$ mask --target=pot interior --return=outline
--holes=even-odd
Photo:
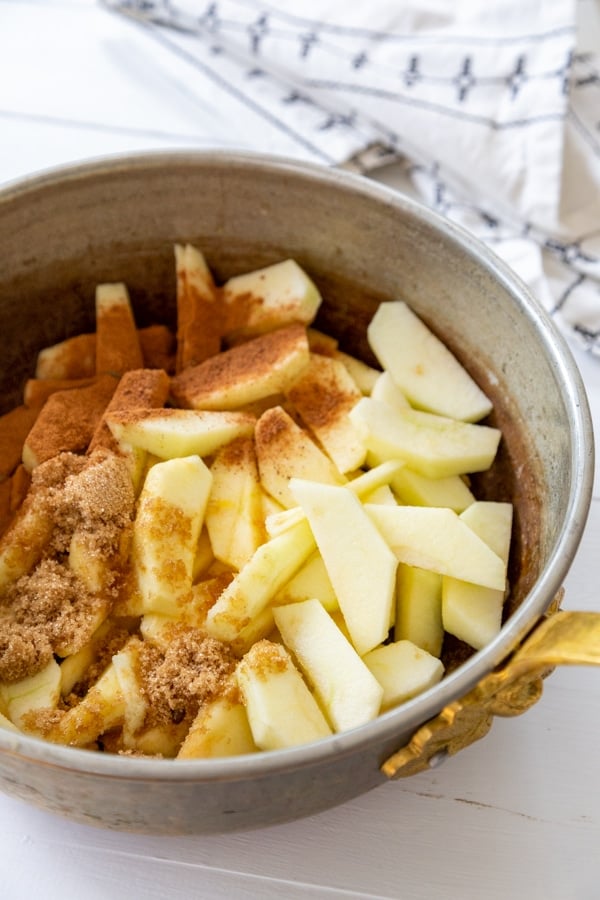
[[[513,501],[516,513],[510,569],[511,591],[507,617],[520,607],[563,539],[566,519],[580,498],[581,427],[573,413],[578,400],[555,335],[533,302],[494,257],[451,225],[385,189],[336,172],[251,157],[173,154],[142,157],[81,167],[5,191],[0,200],[0,243],[3,259],[0,277],[1,411],[19,403],[24,382],[33,372],[37,350],[68,336],[93,329],[94,291],[97,282],[126,281],[139,325],[175,321],[174,241],[190,242],[201,248],[218,279],[292,256],[313,276],[326,298],[316,325],[339,338],[341,348],[372,362],[365,338],[366,326],[380,300],[402,298],[439,334],[494,400],[491,422],[502,429],[503,439],[494,470],[474,480],[477,496]],[[465,650],[456,643],[445,648],[449,665],[464,660]],[[552,600],[552,590],[537,601],[537,614]],[[520,633],[532,618],[524,616]]]

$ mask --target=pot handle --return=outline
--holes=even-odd
[[[495,715],[510,716],[521,714],[531,707],[541,696],[543,679],[558,665],[589,665],[600,666],[600,612],[559,611],[543,617],[526,639],[503,666],[487,675],[464,697],[449,704],[435,717],[419,728],[408,743],[387,759],[380,769],[390,779],[407,777],[432,767],[487,734]]]

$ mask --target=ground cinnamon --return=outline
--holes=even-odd
[[[119,410],[162,408],[167,400],[170,382],[167,374],[163,370],[155,369],[137,369],[125,373],[122,377],[95,430],[87,451],[89,454],[98,447],[102,446],[118,453],[119,447],[106,422],[107,416]]]
[[[117,379],[109,375],[99,376],[93,385],[85,388],[57,392],[51,395],[41,410],[25,441],[22,458],[27,469],[31,471],[39,464],[63,452],[81,453],[87,449],[96,428],[117,386]]]

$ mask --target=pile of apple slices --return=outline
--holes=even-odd
[[[501,438],[500,430],[480,423],[492,410],[489,400],[449,350],[402,301],[382,302],[368,328],[368,341],[383,370],[379,371],[340,351],[335,340],[311,327],[322,298],[314,284],[296,263],[290,260],[230,280],[220,291],[230,318],[229,348],[194,363],[192,350],[171,383],[171,408],[107,410],[106,423],[128,461],[139,494],[133,532],[130,588],[115,613],[137,619],[142,639],[165,649],[173,622],[196,628],[233,647],[239,659],[234,676],[238,691],[204,705],[190,729],[173,745],[157,742],[161,753],[182,758],[281,749],[359,726],[435,685],[443,677],[442,644],[446,631],[478,650],[491,641],[501,628],[512,523],[512,504],[477,500],[470,490],[468,475],[491,467]],[[95,729],[122,726],[130,748],[144,752],[153,744],[140,738],[144,714],[142,693],[135,685],[135,645],[126,645],[82,702],[66,714],[55,739],[86,744],[99,737],[87,724],[96,710]],[[206,266],[198,249],[178,248],[179,286],[192,283],[215,315]],[[65,660],[60,667],[77,671],[94,655],[88,647],[78,663]]]

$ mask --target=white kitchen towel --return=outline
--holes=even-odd
[[[211,102],[230,123],[232,135],[256,150],[372,172],[393,160],[404,171],[403,189],[476,234],[512,265],[570,337],[576,337],[592,352],[600,356],[600,26],[595,34],[594,0],[373,0],[362,2],[307,0],[211,0],[105,0],[105,6],[129,15],[177,59],[177,78],[186,69],[186,90],[193,91],[195,72],[201,92],[210,86]]]

